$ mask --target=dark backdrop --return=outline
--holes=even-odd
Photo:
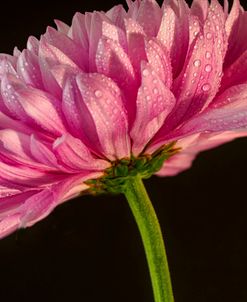
[[[70,301],[145,302],[152,301],[152,294],[146,262],[139,234],[125,199],[121,196],[108,196],[94,197],[86,196],[69,202],[59,207],[47,218],[33,227],[16,233],[0,242],[0,301]],[[240,139],[216,149],[200,154],[191,169],[173,178],[153,178],[145,182],[158,214],[166,242],[176,302],[247,302],[246,276],[247,264],[246,256],[247,252],[247,210],[246,199],[247,139]],[[57,18],[69,23],[75,11],[98,10],[105,10],[120,2],[116,0],[102,2],[94,0],[89,1],[70,0],[55,2],[34,1],[30,3],[20,1],[16,3],[5,1],[5,8],[0,13],[0,52],[11,52],[16,44],[21,50],[25,45],[26,40],[30,34],[38,36],[45,31],[46,25],[53,25],[53,19]]]

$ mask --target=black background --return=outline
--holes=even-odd
[[[0,301],[71,301],[144,302],[153,301],[147,266],[139,234],[126,201],[122,196],[103,196],[97,197],[85,196],[69,202],[59,207],[47,218],[33,227],[13,234],[0,242]],[[246,276],[247,272],[247,210],[246,199],[247,139],[240,139],[199,155],[191,169],[173,178],[153,178],[145,182],[158,214],[165,237],[176,302],[247,302]],[[102,2],[93,0],[89,2],[78,0],[54,2],[5,2],[5,9],[0,11],[0,51],[10,53],[15,45],[23,49],[29,35],[39,36],[45,31],[46,25],[53,25],[53,19],[59,19],[69,23],[76,11],[106,10],[120,2],[116,0]]]

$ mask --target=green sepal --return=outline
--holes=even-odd
[[[112,166],[104,171],[104,176],[98,179],[87,180],[85,183],[89,186],[88,191],[94,194],[100,194],[109,192],[112,193],[123,193],[128,179],[137,175],[145,179],[149,178],[160,170],[163,165],[165,160],[179,151],[179,149],[174,148],[175,143],[173,142],[162,147],[157,150],[151,155],[147,154],[143,154],[136,158],[132,154],[130,159],[126,158],[112,162]]]

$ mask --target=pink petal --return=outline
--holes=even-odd
[[[78,138],[82,139],[83,142],[98,154],[101,154],[99,149],[100,143],[98,138],[94,121],[87,107],[84,103],[82,99],[81,93],[76,82],[74,77],[72,77],[67,80],[63,92],[62,109],[66,119],[71,134]],[[81,118],[83,115],[83,119]]]
[[[27,44],[27,49],[33,53],[34,54],[38,56],[39,50],[39,41],[36,37],[32,36],[31,35],[28,39]]]
[[[91,16],[90,25],[88,33],[89,37],[89,70],[91,71],[95,71],[96,69],[95,59],[98,46],[99,39],[101,38],[102,34],[102,27],[103,21],[110,23],[111,23],[109,19],[107,18],[105,14],[99,12],[95,12],[91,14]]]
[[[171,111],[175,104],[175,99],[173,95],[170,91],[162,82],[149,65],[143,63],[142,72],[142,85],[138,91],[137,102],[137,115],[133,127],[131,131],[131,137],[133,141],[132,149],[133,155],[138,155],[143,149],[149,141],[156,133],[160,129],[164,122],[167,116]]]
[[[191,7],[191,14],[199,18],[199,19],[202,24],[206,20],[208,12],[209,5],[208,0],[193,0]]]
[[[200,21],[198,17],[193,15],[192,14],[189,18],[189,38],[190,36],[189,42],[189,46],[190,48],[192,44],[195,40],[198,35],[198,34],[202,32],[202,24],[204,24],[204,22],[202,23],[200,23]]]
[[[115,42],[119,44],[126,52],[127,50],[127,41],[125,32],[120,28],[108,22],[103,21],[102,24],[102,36],[106,38],[110,39]]]
[[[224,74],[222,78],[222,82],[221,84],[220,91],[223,91],[228,88],[234,85],[242,84],[247,82],[247,76],[246,72],[247,66],[247,49],[234,63],[224,70]]]
[[[66,35],[67,35],[70,29],[70,26],[69,26],[65,23],[61,21],[56,19],[57,20],[54,20],[57,27],[58,31]]]
[[[206,22],[204,26],[204,32],[197,37],[193,46],[192,44],[185,67],[179,78],[175,81],[173,90],[176,91],[177,103],[176,108],[167,123],[166,131],[171,128],[177,126],[177,124],[189,119],[192,116],[200,111],[209,104],[218,91],[222,74],[223,54],[223,40],[218,29],[218,31],[214,28],[218,25],[218,19],[212,17],[215,16],[211,14]],[[217,32],[218,38],[216,38],[216,32]],[[222,10],[220,14],[224,14]]]
[[[60,98],[62,93],[61,84],[66,76],[67,71],[69,74],[74,72],[75,74],[81,71],[77,65],[64,53],[60,50],[47,42],[45,38],[42,38],[40,44],[39,57],[43,82],[46,89],[54,95]],[[61,74],[61,68],[59,69],[60,64],[63,65]],[[65,65],[67,68],[63,69]]]
[[[247,127],[247,84],[244,84],[232,87],[227,90],[215,100],[213,104],[206,110],[200,114],[196,116],[183,126],[179,131],[185,133],[192,133],[206,131],[210,132],[225,131],[241,129]]]
[[[20,215],[18,214],[12,216],[8,216],[2,220],[0,220],[0,239],[1,239],[7,236],[13,232],[19,227],[20,221]]]
[[[145,45],[147,57],[149,63],[152,67],[159,77],[168,88],[170,88],[172,83],[172,70],[170,58],[168,53],[165,48],[163,48],[159,41],[154,39],[150,39],[148,42],[146,41]]]
[[[174,78],[179,74],[183,66],[185,59],[187,51],[189,40],[189,10],[187,5],[184,0],[178,1],[172,0],[168,2],[164,1],[164,11],[160,26],[157,37],[161,42],[167,49],[171,58],[172,65]]]
[[[144,0],[142,1],[141,1],[136,20],[143,28],[145,32],[148,36],[155,36],[157,35],[161,20],[162,13],[160,8],[158,4],[155,0]]]
[[[82,96],[83,102],[84,102],[94,121],[100,143],[104,154],[110,159],[128,157],[130,152],[130,145],[128,134],[127,114],[122,102],[121,93],[117,85],[110,79],[100,74],[84,74],[77,76],[77,83]]]
[[[47,42],[56,49],[63,53],[69,60],[73,61],[76,66],[78,66],[84,70],[84,62],[83,58],[85,53],[78,46],[75,42],[66,35],[62,33],[57,31],[51,27],[48,27],[46,32],[44,36]]]
[[[0,154],[14,161],[28,165],[31,164],[32,166],[33,159],[31,155],[29,146],[30,144],[30,137],[26,134],[9,129],[3,129],[5,130],[0,130]]]
[[[20,55],[17,62],[17,71],[18,73],[25,82],[25,83],[37,88],[42,89],[43,87],[43,83],[39,65],[38,58],[34,53],[28,50],[24,50]]]
[[[97,159],[93,157],[88,149],[82,142],[82,141],[74,137],[67,133],[62,136],[55,141],[53,145],[53,149],[57,158],[59,163],[64,166],[76,171],[87,170],[103,170],[111,164],[103,160]]]
[[[0,80],[7,74],[11,74],[15,76],[17,76],[17,73],[15,67],[11,62],[11,61],[8,60],[4,58],[5,59],[0,59]]]
[[[128,55],[136,73],[139,79],[140,77],[140,65],[142,60],[147,60],[147,58],[145,48],[145,33],[142,27],[136,22],[132,19],[125,19],[125,29],[127,34],[128,48]]]
[[[64,132],[66,132],[65,127],[62,120],[59,106],[60,106],[59,102],[52,96],[40,90],[33,88],[29,87],[25,87],[23,84],[12,77],[6,77],[2,82],[2,93],[5,104],[14,116],[15,115],[20,119],[28,124],[36,127],[46,131],[54,135],[59,135]]]
[[[2,178],[14,184],[20,185],[24,185],[27,187],[36,187],[41,185],[45,185],[59,180],[62,178],[59,175],[55,176],[51,174],[49,175],[46,173],[36,170],[38,169],[33,169],[26,166],[12,166],[3,162],[0,162],[0,173]]]
[[[39,140],[33,135],[30,138],[30,151],[35,160],[40,163],[46,166],[46,169],[43,166],[43,169],[47,170],[64,170],[58,164],[55,156],[51,150],[51,146],[50,148]]]
[[[122,5],[117,5],[113,7],[113,8],[106,12],[107,17],[117,26],[123,29],[124,27],[124,18],[126,18],[126,12]]]
[[[88,70],[89,48],[89,40],[88,33],[86,28],[85,19],[85,15],[82,14],[78,12],[74,15],[72,22],[71,31],[71,35],[74,41],[81,47],[84,54],[85,54],[85,58],[84,63],[85,70]]]
[[[234,0],[233,6],[231,11],[226,21],[226,31],[228,35],[228,49],[225,60],[225,65],[226,67],[232,64],[243,52],[247,50],[247,44],[245,43],[246,39],[245,31],[247,26],[247,17],[246,12],[242,9],[240,5],[239,0]]]
[[[124,100],[124,104],[128,112],[129,123],[132,124],[135,114],[135,103],[136,95],[135,91],[137,90],[136,79],[134,70],[128,56],[122,48],[119,43],[109,39],[102,38],[99,42],[96,58],[97,72],[104,74],[114,80],[122,90],[125,96]]]
[[[17,213],[18,211],[19,206],[21,206],[25,201],[27,199],[33,195],[40,191],[41,190],[29,190],[25,192],[18,191],[14,194],[12,196],[12,191],[14,190],[9,189],[9,191],[11,195],[8,196],[8,195],[5,196],[0,198],[0,220],[7,216],[12,215]]]
[[[24,227],[31,226],[38,221],[44,218],[54,209],[57,204],[57,201],[56,196],[51,189],[44,189],[44,190],[28,198],[22,206],[21,206],[19,210],[21,214],[20,221],[21,219],[20,227]]]
[[[162,168],[156,175],[163,176],[173,176],[191,167],[193,161],[198,153],[205,150],[213,148],[237,138],[246,136],[246,131],[231,132],[225,131],[227,132],[194,134],[183,139],[179,140],[176,146],[182,148],[181,151],[164,162],[164,166]]]

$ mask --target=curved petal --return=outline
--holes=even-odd
[[[140,4],[138,11],[138,14],[136,18],[137,22],[142,26],[145,32],[148,36],[156,36],[157,33],[160,25],[161,19],[162,14],[161,9],[158,4],[155,0],[142,0]]]
[[[175,99],[173,95],[160,79],[150,66],[150,65],[143,63],[142,68],[142,85],[138,91],[137,102],[137,113],[135,121],[130,133],[132,140],[133,140],[132,151],[134,155],[138,155],[143,149],[149,141],[156,133],[160,129],[169,113],[171,112],[175,104]]]
[[[25,83],[37,88],[42,89],[44,88],[40,69],[38,58],[39,57],[32,52],[27,49],[25,50],[23,50],[23,51],[18,58],[17,65],[17,71],[18,73],[25,82]]]
[[[109,167],[110,163],[103,160],[94,158],[86,146],[82,142],[82,141],[78,139],[71,136],[70,134],[66,133],[55,141],[53,145],[53,149],[56,156],[60,164],[73,170],[78,172],[82,170],[96,170],[103,171],[104,169]]]
[[[179,1],[172,0],[168,1],[163,1],[163,15],[157,37],[166,48],[168,51],[171,58],[172,65],[174,78],[176,78],[180,72],[183,66],[187,52],[189,40],[189,10],[187,5],[184,0]]]
[[[176,154],[165,161],[163,166],[161,170],[156,175],[163,176],[174,176],[191,167],[193,161],[196,157],[198,153],[209,149],[214,148],[222,144],[230,141],[237,138],[246,136],[247,132],[245,129],[245,131],[231,132],[229,131],[210,134],[209,133],[193,134],[190,136],[180,140],[177,142],[176,147],[181,148],[181,151]]]
[[[88,110],[94,122],[100,144],[104,154],[107,158],[112,159],[128,157],[130,153],[130,143],[128,135],[128,127],[127,114],[122,101],[121,93],[117,85],[112,80],[100,74],[83,74],[77,76],[76,80],[82,96],[82,99]]]
[[[64,132],[66,132],[64,124],[62,118],[61,113],[60,104],[53,96],[48,94],[43,91],[34,88],[28,87],[21,82],[12,77],[9,76],[4,78],[1,84],[1,88],[4,102],[6,106],[12,114],[14,116],[31,126],[35,127],[36,129],[40,129],[54,135],[60,135]]]
[[[96,55],[96,63],[98,72],[104,74],[114,80],[122,90],[124,95],[124,104],[128,112],[129,123],[132,124],[135,116],[136,105],[135,105],[137,86],[135,73],[131,62],[130,61],[128,56],[123,49],[120,44],[110,39],[102,38],[99,42],[98,49]]]

